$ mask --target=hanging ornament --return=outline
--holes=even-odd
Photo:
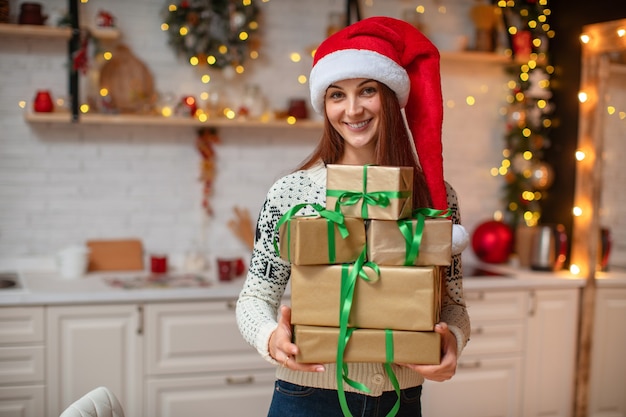
[[[554,180],[554,172],[551,166],[544,162],[537,162],[532,166],[531,171],[531,175],[530,180],[533,187],[538,190],[545,190],[549,188],[552,184]]]
[[[253,0],[245,1],[221,0],[182,0],[178,4],[168,2],[164,15],[164,23],[163,27],[168,33],[169,43],[178,55],[184,56],[192,65],[208,65],[220,69],[241,65],[247,59],[249,48],[258,46],[258,42],[249,42],[258,28],[258,9]]]
[[[491,220],[479,224],[472,235],[472,248],[477,257],[484,262],[497,264],[506,262],[513,250],[513,231],[509,225],[499,221]]]

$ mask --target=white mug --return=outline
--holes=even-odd
[[[74,279],[82,277],[86,273],[89,260],[89,248],[82,246],[71,246],[62,250],[57,253],[57,259],[58,271],[62,278],[69,279]]]

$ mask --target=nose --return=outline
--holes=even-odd
[[[346,115],[349,116],[354,116],[359,114],[363,111],[363,107],[358,97],[351,97],[347,102]]]

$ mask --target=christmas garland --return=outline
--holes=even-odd
[[[192,65],[201,65],[207,63],[213,67],[221,69],[230,66],[242,65],[247,56],[253,33],[258,29],[257,19],[258,9],[253,0],[183,0],[178,4],[168,3],[166,8],[163,29],[168,32],[169,43],[179,55],[185,56]]]

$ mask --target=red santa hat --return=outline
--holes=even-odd
[[[408,126],[414,141],[420,164],[424,172],[433,203],[433,207],[439,209],[448,209],[443,173],[443,162],[441,137],[443,117],[443,105],[440,74],[439,53],[436,47],[421,32],[411,25],[403,21],[387,17],[378,16],[365,19],[355,23],[332,35],[323,42],[316,51],[309,80],[312,106],[315,111],[322,114],[324,109],[324,96],[329,85],[340,80],[358,78],[366,78],[373,79],[385,84],[395,92],[401,105],[405,110]]]

